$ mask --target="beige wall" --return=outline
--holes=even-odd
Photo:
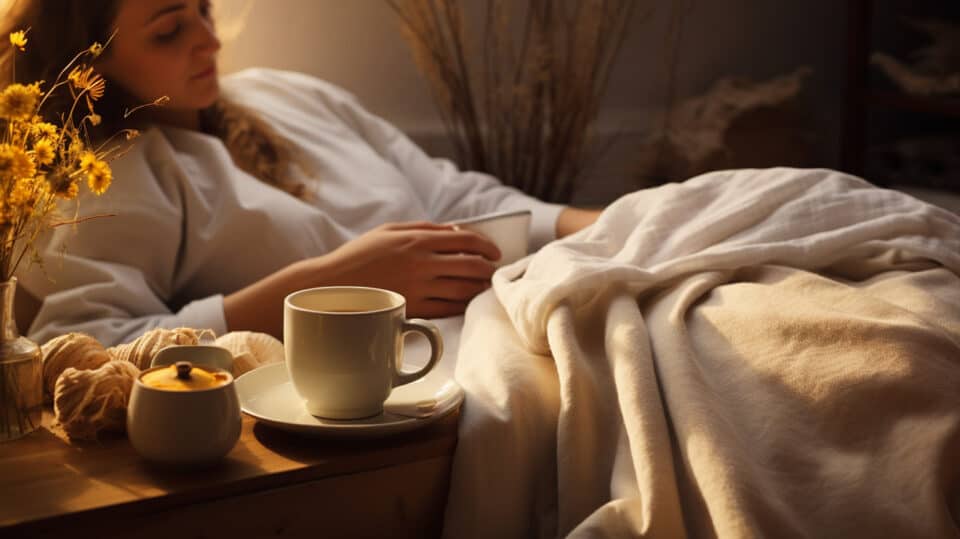
[[[393,12],[383,0],[216,0],[215,9],[220,24],[229,29],[248,3],[250,8],[243,31],[234,39],[226,38],[222,52],[221,60],[224,72],[228,72],[252,66],[267,66],[306,72],[343,86],[358,96],[366,106],[400,124],[413,127],[428,117],[432,122],[434,115],[427,88],[420,79],[397,28]]]
[[[682,43],[678,51],[677,92],[681,97],[703,92],[717,77],[731,74],[763,79],[788,72],[803,64],[815,68],[805,100],[818,134],[818,164],[829,165],[836,159],[844,50],[844,3],[837,0],[637,0],[641,12],[655,6],[648,16],[636,18],[613,77],[603,112],[604,124],[637,133],[649,125],[650,111],[663,107],[666,45],[669,13],[676,5],[684,4]],[[250,9],[243,32],[224,44],[222,60],[225,72],[252,66],[268,66],[305,71],[350,89],[369,108],[393,122],[431,149],[440,126],[426,87],[415,68],[398,29],[396,17],[385,0],[216,0],[215,8],[223,28],[227,31],[246,5]],[[473,5],[485,0],[463,0]]]

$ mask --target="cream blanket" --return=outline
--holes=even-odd
[[[449,537],[801,537],[933,537],[958,535],[952,514],[960,466],[960,217],[895,192],[875,188],[856,178],[827,170],[770,169],[719,172],[623,197],[604,212],[597,224],[495,274],[493,290],[471,303],[462,333],[456,375],[468,393],[454,465],[444,533]]]

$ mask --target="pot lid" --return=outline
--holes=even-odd
[[[226,385],[229,381],[229,376],[222,372],[211,372],[201,367],[195,367],[188,361],[179,361],[171,365],[144,373],[140,378],[142,383],[147,387],[172,391],[192,391],[208,389]]]

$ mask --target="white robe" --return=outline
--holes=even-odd
[[[39,343],[69,331],[87,332],[108,345],[128,341],[152,328],[185,326],[226,332],[222,297],[298,260],[323,255],[381,223],[416,220],[448,221],[500,210],[532,209],[531,247],[535,249],[553,239],[556,219],[563,206],[542,203],[484,174],[458,171],[450,162],[430,158],[396,128],[362,108],[350,94],[330,84],[302,74],[254,68],[223,79],[224,95],[262,115],[301,154],[307,169],[295,168],[294,175],[316,195],[304,202],[262,182],[236,167],[220,139],[202,133],[168,127],[148,129],[131,152],[112,163],[114,183],[104,196],[82,195],[79,215],[116,214],[55,230],[41,248],[45,265],[20,272],[21,286],[44,302],[27,334]],[[283,309],[278,303],[264,309]]]

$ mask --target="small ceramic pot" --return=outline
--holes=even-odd
[[[130,441],[136,451],[148,460],[164,464],[190,466],[208,465],[214,463],[226,455],[238,441],[241,428],[241,413],[233,376],[227,371],[182,361],[172,365],[152,368],[142,372],[134,382],[127,411],[127,430]]]

